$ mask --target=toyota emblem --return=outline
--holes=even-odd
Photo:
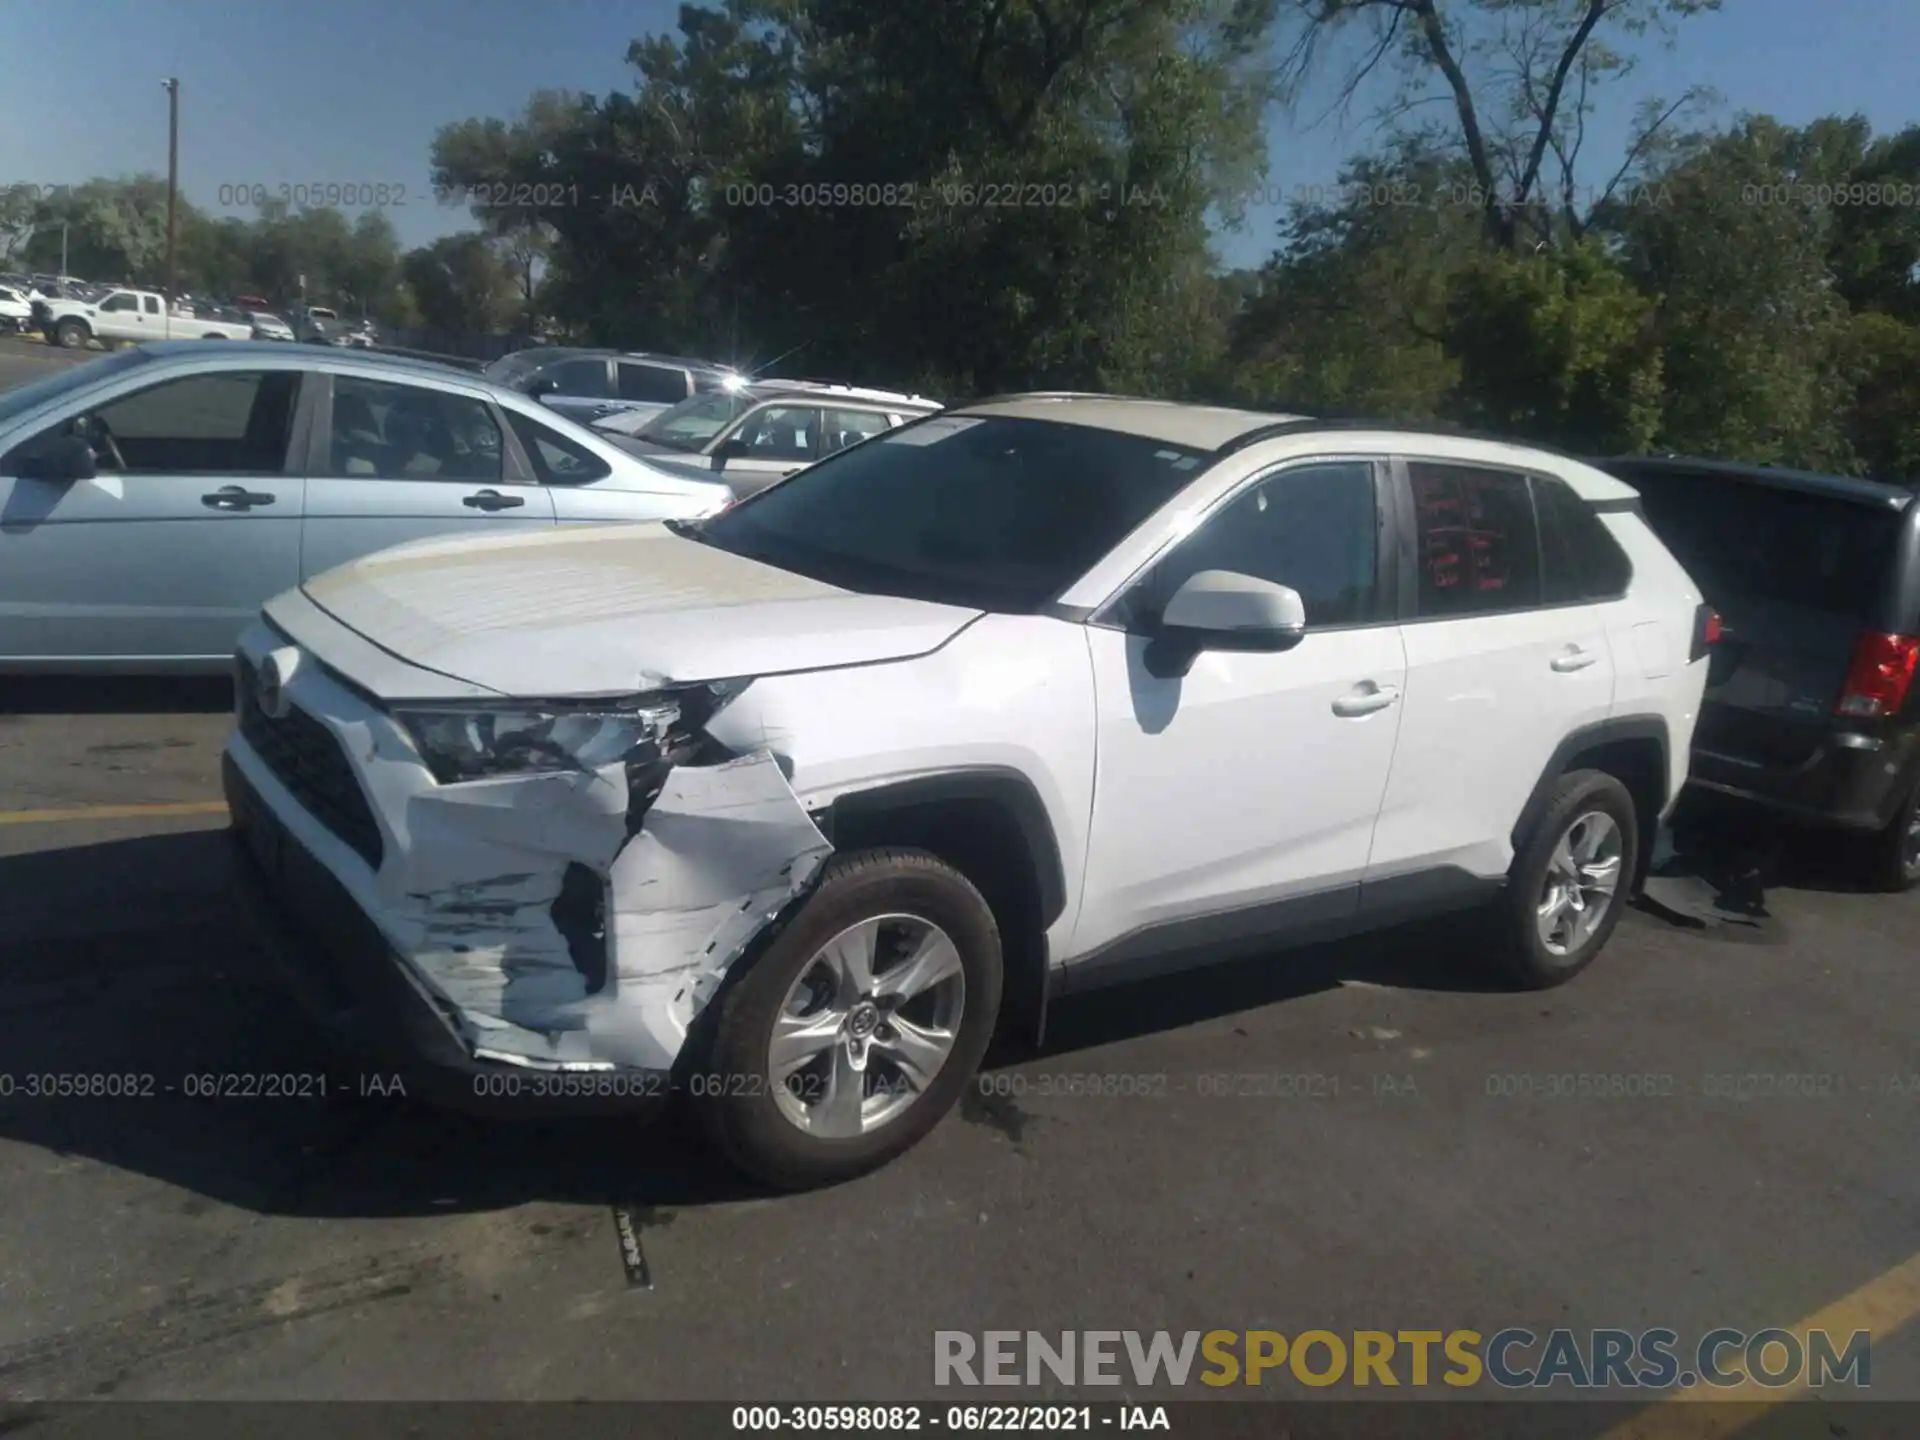
[[[274,720],[284,718],[289,707],[284,688],[292,677],[300,659],[300,651],[292,646],[275,651],[264,657],[256,676],[255,693],[256,702],[263,713]]]

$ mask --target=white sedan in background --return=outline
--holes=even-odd
[[[727,485],[654,465],[513,391],[451,367],[359,350],[189,341],[131,347],[0,395],[0,672],[227,672],[238,636],[267,599],[368,553],[431,536],[512,533],[553,526],[702,517],[724,509],[735,497]]]

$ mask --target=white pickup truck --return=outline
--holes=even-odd
[[[92,300],[52,299],[35,305],[35,316],[46,339],[69,349],[82,349],[96,339],[111,349],[117,344],[170,339],[251,339],[251,325],[194,317],[190,310],[169,310],[164,297],[156,292],[114,288]]]

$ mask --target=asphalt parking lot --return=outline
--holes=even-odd
[[[1852,893],[1833,847],[1801,841],[1768,857],[1751,918],[1694,928],[1635,912],[1593,969],[1566,990],[1521,996],[1488,984],[1470,926],[1427,927],[1248,962],[1060,1006],[1045,1055],[1012,1057],[920,1149],[887,1170],[831,1192],[772,1199],[741,1189],[670,1125],[489,1123],[424,1113],[393,1097],[199,1099],[189,1077],[321,1074],[328,1059],[267,977],[229,894],[216,761],[227,723],[224,684],[65,681],[0,685],[0,1071],[13,1093],[0,1096],[0,1398],[921,1400],[957,1398],[932,1387],[935,1330],[1476,1330],[1667,1326],[1690,1338],[1720,1326],[1871,1328],[1873,1398],[1920,1401],[1920,1213],[1920,1046],[1914,1039],[1920,899]],[[1754,1434],[1913,1434],[1914,1425],[1805,1403],[1755,1420]],[[155,1076],[153,1095],[115,1099],[33,1099],[25,1076]],[[1237,1398],[1351,1398],[1352,1390],[1310,1391],[1277,1372]],[[0,356],[0,387],[49,361]],[[644,1278],[622,1256],[623,1224],[644,1250]],[[971,1402],[1035,1397],[973,1390]]]

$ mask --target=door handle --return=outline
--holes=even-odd
[[[1572,673],[1589,667],[1597,662],[1599,657],[1594,653],[1574,646],[1566,653],[1551,660],[1551,668],[1558,673]]]
[[[1336,699],[1331,706],[1335,715],[1344,718],[1360,717],[1381,711],[1396,703],[1400,695],[1399,687],[1374,685],[1367,681],[1364,685]]]
[[[201,502],[209,508],[232,511],[246,510],[258,505],[269,505],[275,502],[276,496],[270,493],[252,492],[240,485],[229,485],[201,496]]]
[[[485,489],[464,497],[462,503],[467,506],[490,512],[523,506],[525,502],[523,497],[503,495],[497,491],[490,489]]]

